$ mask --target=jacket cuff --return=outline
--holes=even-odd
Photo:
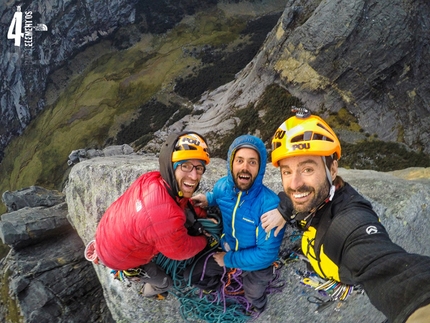
[[[291,216],[293,212],[293,206],[291,201],[285,193],[286,192],[280,192],[278,195],[280,201],[277,208],[280,213],[287,223],[291,223]]]

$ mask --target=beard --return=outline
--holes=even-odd
[[[294,210],[298,213],[302,213],[309,212],[320,205],[327,197],[329,195],[329,191],[330,187],[327,181],[325,181],[324,184],[316,188],[304,185],[297,190],[293,190],[288,188],[286,193],[290,198],[292,202]],[[292,198],[293,194],[301,193],[305,193],[309,192],[314,195],[312,199],[302,203],[298,202]]]
[[[252,186],[255,179],[253,177],[250,172],[246,171],[241,171],[234,176],[234,182],[236,186],[237,187],[241,190],[244,191],[249,190]],[[249,179],[247,183],[241,183],[239,177],[243,175],[245,175],[250,178]]]

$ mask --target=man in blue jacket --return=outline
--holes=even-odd
[[[217,252],[204,263],[205,258],[193,268],[191,283],[201,288],[213,290],[219,288],[225,268],[231,269],[236,268],[242,270],[243,287],[246,299],[251,303],[255,312],[260,313],[265,309],[267,301],[266,292],[269,283],[273,278],[273,264],[277,259],[283,235],[283,230],[276,236],[271,232],[266,233],[261,224],[261,216],[277,208],[279,201],[279,197],[262,183],[266,167],[267,155],[265,145],[259,138],[249,135],[244,135],[235,139],[229,149],[227,159],[227,175],[216,182],[212,192],[197,195],[192,198],[197,206],[207,207],[218,206],[222,214],[223,230],[220,245],[222,249]],[[190,274],[186,271],[185,278]]]

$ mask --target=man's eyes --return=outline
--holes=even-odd
[[[191,169],[196,168],[197,171],[201,171],[205,168],[201,165],[199,165],[195,166],[197,165],[187,164],[182,164],[182,168],[184,168],[186,170],[193,170]]]
[[[305,168],[305,170],[304,168],[302,172],[304,173],[308,173],[313,172],[313,169],[311,168]]]
[[[188,164],[183,164],[181,165],[182,169],[187,170],[189,170],[193,168],[194,167]]]
[[[247,164],[254,165],[252,166],[257,165],[258,165],[258,162],[255,160],[251,160],[247,162],[249,163]],[[245,160],[243,159],[236,159],[235,162],[236,163],[240,164],[245,162]]]
[[[314,169],[312,168],[305,168],[301,170],[300,173],[307,174],[314,172]],[[282,175],[288,175],[292,174],[292,171],[288,170],[282,170]]]

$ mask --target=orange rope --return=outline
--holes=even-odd
[[[244,290],[242,289],[241,289],[237,291],[231,291],[227,290],[227,287],[231,285],[231,277],[235,274],[237,269],[235,268],[234,268],[230,270],[227,275],[227,281],[225,285],[224,290],[226,295],[239,295],[244,294]]]

